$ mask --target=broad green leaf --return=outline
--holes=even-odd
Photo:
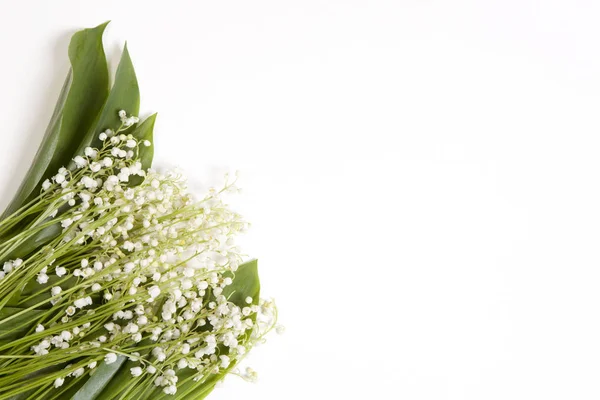
[[[56,173],[60,167],[69,163],[82,139],[83,134],[88,131],[95,120],[106,100],[108,93],[108,69],[101,38],[108,22],[94,28],[82,30],[74,34],[71,40],[68,52],[71,65],[71,69],[64,84],[54,111],[42,142],[29,170],[26,175],[17,193],[5,211],[2,218],[8,216],[37,195],[42,181]]]
[[[260,290],[260,283],[258,273],[258,269],[257,260],[251,260],[239,266],[235,274],[229,273],[223,275],[230,275],[233,279],[232,284],[226,287],[223,291],[223,295],[227,297],[231,302],[242,308],[246,306],[245,298],[252,297],[254,304],[258,301]]]
[[[138,377],[133,377],[130,372],[130,368],[137,366],[139,366],[139,362],[127,361],[116,375],[111,379],[110,384],[105,387],[103,391],[98,394],[97,397],[89,399],[107,400],[116,399],[133,386],[142,378]]]
[[[99,138],[99,134],[107,129],[117,129],[122,124],[118,115],[119,110],[124,110],[130,115],[138,115],[139,111],[140,99],[139,87],[132,62],[126,44],[125,46],[115,76],[114,84],[98,117],[83,139],[79,144],[76,154],[82,154],[87,146],[96,147],[100,147],[102,143]],[[74,166],[74,162],[70,162],[70,168]]]
[[[153,135],[153,130],[157,114],[153,114],[136,127],[132,134],[140,141],[139,154],[143,169],[147,170],[152,164],[154,152]],[[7,257],[9,259],[24,257],[40,247],[46,244],[58,236],[62,231],[61,227],[58,223],[49,227],[30,237]],[[14,305],[19,302],[22,297],[34,292],[28,291],[26,287],[21,294],[17,295],[9,304]],[[142,177],[134,176],[130,178],[129,186],[135,186],[144,181]],[[42,298],[36,298],[24,304],[35,304],[43,299],[44,295]],[[35,282],[27,283],[32,289],[38,287]],[[143,145],[143,140],[149,140],[151,144],[148,146]]]
[[[213,391],[218,382],[224,378],[227,374],[237,366],[237,363],[233,363],[225,370],[223,370],[217,374],[213,374],[203,381],[199,382],[193,381],[193,377],[197,371],[192,369],[188,369],[178,372],[179,383],[175,396],[165,394],[160,388],[153,388],[149,395],[144,397],[145,398],[155,400],[203,400]]]
[[[182,400],[203,399],[211,392],[218,381],[224,377],[226,373],[235,366],[232,364],[227,370],[209,377],[207,380],[201,383],[194,382],[191,378],[196,371],[191,369],[182,370],[179,374],[179,381],[184,383],[178,386],[178,391],[175,396],[166,395],[161,388],[148,387],[149,390],[144,392],[144,398],[153,399],[167,399]],[[260,293],[260,285],[257,267],[257,260],[252,260],[241,265],[235,273],[228,275],[233,277],[233,283],[224,290],[224,295],[228,297],[233,303],[241,307],[246,305],[245,299],[249,296],[253,298],[253,303],[257,304]],[[97,398],[99,400],[106,400],[115,399],[132,385],[136,379],[129,374],[129,368],[138,365],[138,363],[128,361],[118,375],[114,376],[110,382]]]
[[[100,400],[117,398],[123,391],[131,387],[139,379],[131,376],[128,372],[129,368],[138,363],[127,361],[125,357],[119,356],[116,362],[109,365],[102,363],[94,375],[89,378],[82,386],[76,386],[61,396],[75,400]],[[193,369],[180,372],[180,382],[185,382],[179,386],[175,397],[164,394],[160,388],[151,388],[147,398],[157,399],[202,400],[211,393],[217,382],[225,376],[235,365],[231,365],[228,369],[210,377],[202,383],[194,382],[191,378],[194,373]],[[224,290],[224,294],[235,304],[241,307],[245,306],[245,299],[249,296],[253,298],[253,303],[257,303],[260,293],[260,285],[256,260],[252,260],[240,266],[233,276],[233,283]],[[5,307],[7,315],[11,315],[19,311],[19,308]],[[30,319],[35,320],[36,315]],[[0,312],[0,318],[4,315]],[[28,313],[25,317],[30,317]]]
[[[60,364],[38,370],[28,375],[25,381],[28,380],[36,379],[55,372],[61,369],[66,365],[63,364]],[[31,396],[36,392],[38,388],[34,388],[13,396],[12,396],[7,400],[31,400],[32,398]]]
[[[257,260],[251,260],[239,266],[238,270],[234,274],[225,274],[233,277],[233,283],[224,289],[223,293],[228,299],[239,307],[243,307],[248,304],[244,301],[248,297],[252,297],[253,304],[257,304],[260,296],[260,284],[258,272]],[[189,379],[196,371],[187,369],[178,374],[180,382],[186,382],[178,386],[178,391],[174,397],[163,393],[160,388],[154,389],[148,398],[155,400],[165,400],[169,399],[186,400],[202,400],[211,393],[215,386],[229,371],[235,367],[234,363],[226,370],[214,375],[210,376],[206,381],[199,383]]]
[[[95,372],[77,392],[73,396],[70,400],[92,400],[97,398],[97,397],[111,381],[119,371],[122,365],[126,361],[126,357],[119,355],[116,361],[110,364],[107,364],[103,362],[98,366]]]
[[[245,299],[251,296],[253,304],[258,304],[260,293],[260,282],[258,272],[257,260],[251,260],[241,265],[235,273],[232,284],[228,286],[223,290],[223,294],[233,303],[242,308],[247,305]],[[179,399],[201,400],[210,394],[218,382],[225,377],[225,375],[235,367],[235,364],[231,364],[228,369],[212,376],[201,385],[197,385],[192,381],[185,384],[177,391],[183,396]],[[250,335],[248,331],[246,338]]]
[[[188,380],[183,384],[179,385],[176,397],[179,400],[187,399],[202,400],[212,392],[217,384],[226,374],[233,366],[230,368],[217,374],[214,374],[200,384],[192,379]],[[184,373],[180,374],[180,380],[182,381],[192,376],[194,371],[192,370],[185,370]],[[169,395],[161,393],[160,397],[155,397],[158,399],[168,399]]]
[[[23,258],[57,237],[62,231],[62,227],[58,223],[48,227],[37,233],[31,236],[23,243],[10,253],[6,258],[7,259]],[[35,285],[36,282],[20,282],[18,287],[14,288],[13,295],[7,305],[17,305],[20,301],[23,295],[22,292],[27,285]]]
[[[154,154],[153,131],[157,114],[155,113],[147,118],[139,125],[136,128],[132,133],[133,136],[137,138],[140,143],[139,152],[139,156],[143,169],[146,170],[151,167]],[[130,177],[129,186],[137,186],[143,181],[143,177],[135,176]],[[145,146],[143,143],[144,139],[150,141],[150,146]]]
[[[140,379],[132,376],[129,369],[139,365],[139,362],[128,360],[117,375],[113,377],[110,383],[101,393],[98,397],[98,399],[107,400],[117,398],[125,391],[126,391]],[[150,339],[146,339],[139,343],[141,348],[150,345],[154,343]],[[140,351],[140,357],[146,357],[152,351],[148,348]]]
[[[76,141],[77,149],[65,160],[64,165],[73,166],[72,158],[77,154],[83,154],[85,147],[91,146],[96,147],[100,146],[99,133],[109,128],[115,129],[119,127],[121,122],[117,112],[124,109],[130,114],[137,115],[139,111],[140,95],[136,75],[126,46],[125,46],[115,77],[115,82],[101,111],[83,139]],[[23,257],[52,240],[62,231],[61,227],[57,224],[46,229],[33,236],[11,254],[9,258]],[[143,130],[139,131],[140,135],[152,136],[152,131],[156,114],[146,119],[147,123]],[[142,150],[141,154],[143,162],[151,163],[153,155],[153,145]]]
[[[15,301],[17,301],[19,307],[27,308],[38,304],[52,297],[50,290],[48,288],[55,286],[59,282],[62,289],[65,290],[69,289],[78,282],[78,278],[71,276],[65,280],[61,277],[55,275],[51,275],[46,285],[41,285],[35,280],[31,280],[24,285],[19,295],[15,299],[8,303],[8,305],[16,305]],[[39,306],[39,309],[48,309],[52,307],[51,303],[47,302],[45,305]],[[92,296],[92,300],[101,299],[101,295],[97,294]]]
[[[156,113],[151,115],[135,128],[132,134],[142,143],[145,139],[151,142],[150,146],[146,146],[141,143],[139,150],[139,155],[144,171],[152,166],[154,152],[153,131],[157,115]],[[24,257],[58,236],[63,231],[59,224],[55,224],[43,230],[29,238],[6,258],[11,259],[20,257]],[[142,177],[134,176],[130,178],[130,186],[137,186],[143,181]]]
[[[31,253],[42,246],[46,244],[58,236],[62,231],[62,227],[57,223],[46,228],[31,236],[7,256],[7,259],[22,258]]]
[[[153,157],[154,155],[153,132],[157,114],[155,113],[147,118],[137,127],[132,134],[141,142],[147,139],[150,143],[150,146],[146,146],[142,143],[140,146],[139,155],[142,166],[142,168],[146,170],[152,166]]]
[[[7,339],[14,339],[19,337],[26,333],[31,328],[33,323],[42,315],[46,312],[42,310],[32,310],[13,319],[8,323],[0,325],[0,339],[6,340]],[[24,310],[24,308],[16,307],[3,307],[0,311],[0,321]]]

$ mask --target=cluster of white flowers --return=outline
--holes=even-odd
[[[3,279],[6,275],[10,273],[14,270],[18,268],[23,264],[23,260],[19,258],[14,260],[10,260],[4,263],[2,271],[0,271],[0,279]]]
[[[222,190],[211,190],[203,200],[196,200],[188,191],[182,174],[145,171],[139,159],[140,147],[152,144],[120,132],[139,121],[123,111],[119,113],[123,126],[115,131],[107,130],[100,135],[101,148],[86,148],[83,155],[75,157],[73,169],[61,168],[55,176],[43,183],[44,197],[56,199],[46,217],[60,223],[63,233],[47,250],[29,259],[6,262],[0,280],[23,264],[38,265],[36,280],[60,315],[39,323],[33,332],[40,340],[30,348],[36,355],[77,353],[86,356],[85,360],[65,367],[65,374],[54,381],[54,386],[59,387],[69,378],[78,378],[86,373],[85,366],[92,374],[97,362],[114,363],[121,353],[138,364],[129,369],[133,377],[146,377],[167,394],[176,394],[179,370],[196,369],[194,380],[201,382],[213,374],[228,370],[275,325],[276,311],[273,302],[247,297],[243,305],[230,302],[232,279],[243,258],[234,240],[237,234],[246,230],[248,224],[222,202],[222,194],[236,190],[235,183],[226,182]],[[255,373],[248,368],[245,378],[255,380]]]

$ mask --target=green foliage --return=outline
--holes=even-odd
[[[226,274],[232,277],[233,283],[224,289],[223,294],[233,303],[242,308],[248,305],[245,300],[248,296],[253,298],[253,304],[257,304],[260,296],[260,281],[259,281],[257,260],[251,260],[239,266],[238,270],[233,274]],[[190,369],[183,371],[180,375],[180,381],[183,383],[178,385],[178,391],[175,396],[175,399],[180,400],[188,399],[201,400],[210,394],[218,382],[231,370],[236,366],[232,363],[227,369],[215,374],[200,382],[194,382],[193,379],[195,371]],[[160,388],[156,388],[151,393],[148,399],[164,400],[173,399],[173,396],[167,395],[162,392]]]
[[[123,356],[118,356],[116,361],[110,364],[103,362],[98,366],[95,372],[73,396],[71,400],[90,400],[98,398],[99,395],[105,388],[113,385],[112,380],[120,378],[124,372],[119,370],[127,358]],[[119,371],[119,375],[115,375],[118,373]]]
[[[107,62],[102,44],[102,36],[108,22],[93,28],[74,33],[69,46],[69,56],[71,67],[44,137],[33,163],[16,195],[0,219],[5,219],[36,198],[40,191],[42,182],[56,173],[60,167],[74,168],[73,157],[83,153],[86,147],[101,147],[99,134],[109,128],[115,130],[122,124],[117,112],[124,110],[130,115],[138,115],[140,103],[139,86],[127,47],[123,51],[112,87],[109,91]],[[107,364],[102,361],[91,376],[86,368],[86,374],[56,390],[46,382],[38,389],[33,382],[37,379],[51,382],[65,366],[48,364],[44,367],[33,365],[31,375],[22,375],[14,382],[28,386],[11,392],[10,400],[31,398],[48,399],[97,400],[124,399],[203,399],[210,394],[217,382],[236,366],[234,362],[226,369],[194,382],[197,370],[189,369],[181,372],[176,396],[167,395],[152,383],[153,377],[147,374],[137,377],[131,375],[130,368],[140,364],[120,355],[115,363]],[[0,305],[0,321],[13,317],[0,326],[0,347],[32,333],[36,324],[50,312],[47,305],[38,307],[51,294],[39,292],[38,283],[27,278],[16,284],[13,295]],[[241,265],[235,273],[223,274],[232,278],[234,282],[223,290],[223,295],[240,308],[247,306],[246,299],[251,296],[253,304],[258,304],[260,288],[256,259]],[[25,257],[39,250],[60,236],[62,229],[59,224],[48,225],[3,255],[5,259]],[[156,117],[155,113],[140,123],[126,130],[140,141],[150,140],[151,146],[140,145],[138,155],[144,169],[151,168],[154,152],[153,133]],[[0,239],[5,239],[31,225],[41,214],[28,216]],[[76,283],[76,278],[69,278],[59,283],[64,291]],[[129,184],[134,187],[144,180],[139,177],[132,177]],[[10,367],[10,360],[3,360],[3,366]],[[52,277],[48,287],[53,284],[57,277]],[[249,331],[241,342],[249,340]]]
[[[128,398],[135,399],[139,398],[156,400],[169,399],[181,400],[196,399],[201,400],[210,394],[217,382],[236,366],[232,363],[230,367],[218,374],[212,375],[201,381],[197,382],[193,381],[195,370],[187,369],[180,373],[180,383],[178,387],[178,391],[175,396],[167,395],[162,392],[162,388],[156,387],[149,382],[150,388],[143,387],[144,397],[137,397],[133,394]],[[253,303],[257,304],[260,294],[260,284],[257,266],[257,260],[252,260],[240,265],[233,277],[233,283],[224,289],[224,295],[236,305],[243,308],[248,304],[244,301],[248,297],[252,297]],[[86,397],[90,400],[109,400],[116,399],[135,384],[141,378],[134,378],[130,373],[129,368],[140,364],[136,362],[127,362],[123,367],[110,365],[116,374],[110,383],[97,397]]]
[[[102,42],[102,36],[108,22],[93,28],[80,31],[74,34],[69,45],[69,57],[71,64],[71,69],[68,74],[44,137],[32,164],[23,181],[16,195],[5,211],[3,217],[8,216],[36,196],[43,181],[57,171],[60,167],[69,163],[81,141],[82,132],[87,132],[91,127],[107,98],[109,86],[108,68]]]
[[[73,158],[84,151],[87,146],[98,147],[101,143],[98,135],[108,128],[115,129],[122,124],[117,114],[121,109],[132,115],[138,115],[140,103],[139,88],[135,71],[126,45],[116,72],[113,88],[108,92],[108,70],[104,51],[102,45],[102,35],[107,23],[94,28],[83,30],[73,35],[69,48],[69,55],[72,66],[60,96],[46,134],[31,167],[16,196],[4,213],[3,218],[16,211],[39,193],[43,181],[57,172],[60,167],[67,166],[74,168]],[[24,257],[57,237],[62,230],[60,226],[54,225],[46,228],[29,238],[11,253],[8,258]],[[152,140],[156,113],[138,126],[128,128],[134,136],[143,140]],[[150,147],[140,146],[139,156],[145,169],[149,168],[152,163],[154,148],[152,143]],[[143,179],[134,176],[130,185],[138,185]],[[21,224],[17,228],[23,228],[25,224]]]
[[[260,293],[260,283],[258,275],[258,267],[257,260],[250,260],[239,267],[235,274],[231,273],[223,274],[226,276],[231,276],[233,280],[233,283],[224,289],[223,294],[233,303],[242,308],[248,304],[244,301],[248,297],[252,297],[254,304],[257,304]]]
[[[153,131],[157,114],[155,113],[150,116],[135,128],[132,135],[142,142],[146,140],[150,141],[150,146],[141,145],[140,149],[140,159],[143,169],[146,170],[151,167],[154,154]],[[138,186],[143,180],[143,178],[138,176],[130,177],[130,186]]]
[[[137,116],[139,114],[140,98],[139,88],[134,68],[126,45],[125,46],[116,72],[113,86],[102,108],[100,114],[83,139],[79,141],[79,145],[75,154],[82,154],[85,148],[89,146],[94,147],[99,147],[102,143],[97,135],[108,128],[115,129],[122,125],[118,114],[119,110],[124,110],[129,114]],[[129,130],[134,130],[132,126]]]
[[[31,310],[31,311],[21,315],[13,319],[10,324],[6,324],[0,325],[0,339],[16,339],[27,333],[37,319],[44,314],[44,310]],[[1,320],[21,312],[25,308],[17,307],[3,307],[0,311],[0,320]]]

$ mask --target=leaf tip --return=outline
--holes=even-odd
[[[93,29],[99,29],[104,30],[111,21],[112,20],[108,20],[100,24],[96,27]]]

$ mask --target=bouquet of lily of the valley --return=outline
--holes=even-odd
[[[102,43],[103,25],[75,33],[68,48],[71,68],[39,151],[18,192],[0,220],[0,400],[51,399],[204,399],[226,374],[233,373],[253,381],[256,372],[249,368],[241,372],[237,364],[275,326],[277,313],[272,301],[260,300],[256,260],[245,262],[234,241],[237,234],[246,230],[248,223],[223,203],[223,195],[236,190],[235,180],[227,179],[221,189],[212,189],[202,198],[189,193],[182,175],[174,172],[160,173],[152,169],[154,115],[139,122],[139,88],[128,52],[125,47],[110,91],[107,64]]]

